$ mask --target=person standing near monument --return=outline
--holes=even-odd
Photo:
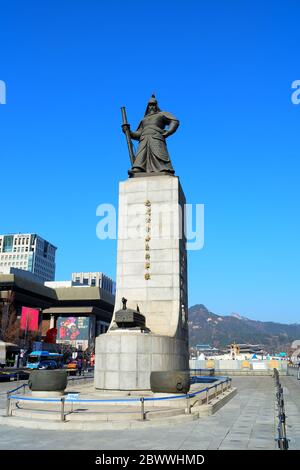
[[[80,376],[82,375],[83,363],[82,357],[78,357],[77,362],[77,367],[79,375]]]
[[[166,138],[174,133],[177,129],[179,125],[179,120],[169,112],[161,111],[153,94],[148,103],[145,114],[136,131],[132,132],[129,124],[123,122],[122,129],[124,133],[129,132],[130,138],[139,141],[138,147],[132,168],[128,173],[132,177],[139,173],[158,173],[174,175],[175,172],[172,166],[166,144]]]

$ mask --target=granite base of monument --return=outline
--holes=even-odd
[[[185,217],[185,197],[178,177],[168,175],[152,176],[143,173],[143,177],[134,178],[121,182],[119,186],[119,199],[117,265],[115,309],[108,333],[96,337],[94,382],[97,389],[110,390],[151,390],[150,378],[151,372],[166,371],[183,371],[188,369],[188,317],[187,284],[187,260],[184,225]]]
[[[126,391],[137,390],[150,390],[150,376],[152,371],[188,370],[188,365],[187,346],[186,341],[179,339],[156,334],[143,332],[136,330],[115,330],[102,335],[96,338],[95,385],[96,389],[113,390],[122,390]]]

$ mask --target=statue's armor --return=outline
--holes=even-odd
[[[132,169],[130,173],[143,172],[149,173],[154,172],[166,172],[174,175],[174,170],[172,166],[167,148],[165,137],[163,133],[167,132],[167,135],[171,135],[177,128],[179,124],[178,120],[171,114],[163,111],[160,111],[153,114],[146,114],[142,121],[140,123],[136,132],[131,132],[131,137],[139,142],[135,160]],[[166,131],[165,129],[166,125],[170,127]]]

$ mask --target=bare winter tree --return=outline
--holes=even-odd
[[[6,299],[1,299],[0,306],[0,340],[7,342],[15,343],[15,344],[19,342],[19,322],[18,322],[15,308],[14,303],[14,294],[10,293]]]

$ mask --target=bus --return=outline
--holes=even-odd
[[[55,369],[63,367],[63,356],[62,354],[47,352],[49,351],[34,351],[29,354],[27,361],[27,368],[32,369]]]

